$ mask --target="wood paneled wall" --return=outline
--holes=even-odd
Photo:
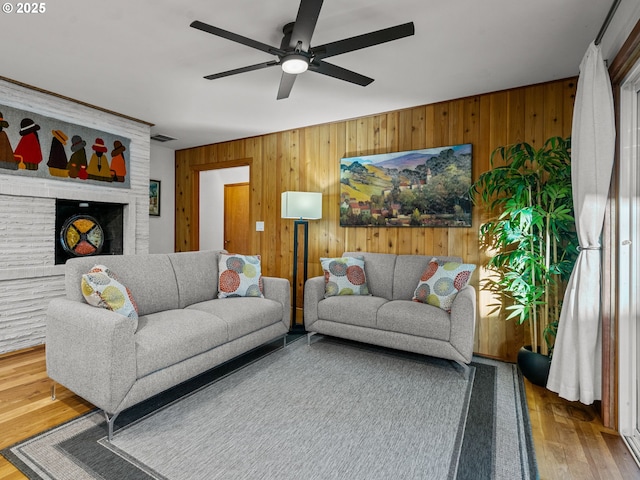
[[[473,208],[473,228],[342,228],[339,224],[339,162],[342,157],[402,151],[467,143],[473,144],[473,180],[489,168],[490,153],[499,146],[524,140],[539,148],[549,136],[570,136],[576,78],[557,81],[475,96],[344,121],[308,127],[177,151],[176,156],[176,251],[198,250],[198,177],[201,170],[250,164],[250,222],[252,229],[256,221],[265,221],[265,232],[251,232],[251,253],[262,255],[264,275],[292,278],[293,254],[293,221],[280,219],[280,193],[287,190],[323,191],[323,219],[309,223],[309,277],[322,274],[319,256],[338,256],[344,251],[364,251],[403,254],[434,254],[462,256],[466,262],[482,264],[486,256],[479,250],[478,227],[486,216],[480,207]],[[514,362],[518,350],[525,342],[524,329],[504,320],[499,314],[488,314],[492,300],[486,292],[478,291],[478,318],[474,351]],[[478,268],[471,281],[477,287],[485,272]],[[302,298],[302,279],[297,284],[298,299]]]

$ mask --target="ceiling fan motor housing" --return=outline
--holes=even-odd
[[[284,35],[280,47],[281,50],[286,51],[290,49],[291,36],[295,23],[296,22],[290,22],[285,25],[282,29]]]

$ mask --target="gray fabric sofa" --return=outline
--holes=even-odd
[[[468,365],[472,360],[476,313],[476,289],[469,284],[459,291],[453,303],[450,313],[429,304],[411,301],[421,275],[433,257],[446,261],[462,262],[459,257],[449,257],[385,254],[361,252],[345,252],[343,256],[364,256],[367,282],[371,296],[358,295],[332,296],[325,298],[325,278],[321,276],[309,279],[305,284],[304,297],[304,320],[309,336],[318,333],[436,357],[453,361],[462,366],[465,377],[469,372]]]
[[[46,332],[46,364],[49,377],[104,411],[111,439],[115,418],[123,410],[261,345],[286,336],[290,325],[290,285],[287,279],[263,277],[264,298],[218,298],[218,260],[220,251],[183,252],[185,253],[85,257],[71,259],[66,263],[65,276],[66,297],[53,299],[48,306]],[[81,277],[97,264],[106,265],[130,291],[138,307],[138,321],[86,303],[81,291]]]

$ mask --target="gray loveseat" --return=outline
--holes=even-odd
[[[314,333],[318,333],[451,360],[461,365],[466,376],[469,371],[468,365],[472,360],[476,313],[476,292],[473,286],[467,285],[459,291],[453,302],[450,313],[437,307],[428,304],[411,301],[419,280],[433,256],[384,254],[360,252],[345,252],[343,256],[364,256],[367,282],[371,295],[338,295],[325,298],[325,278],[321,276],[309,279],[305,285],[304,298],[304,322],[310,338]],[[436,257],[441,261],[462,262],[459,257]]]
[[[87,257],[70,259],[65,270],[66,297],[53,299],[48,306],[46,333],[46,364],[49,377],[104,411],[111,439],[115,418],[123,410],[263,344],[287,335],[290,323],[290,285],[287,279],[263,277],[264,298],[218,298],[218,261],[220,251],[183,252],[185,253]],[[137,305],[139,317],[135,320],[106,309],[88,305],[81,291],[81,277],[97,264],[106,265],[130,291]]]

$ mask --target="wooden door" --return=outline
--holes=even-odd
[[[249,241],[250,236],[249,225],[249,183],[224,184],[224,247],[228,252],[251,255]]]

